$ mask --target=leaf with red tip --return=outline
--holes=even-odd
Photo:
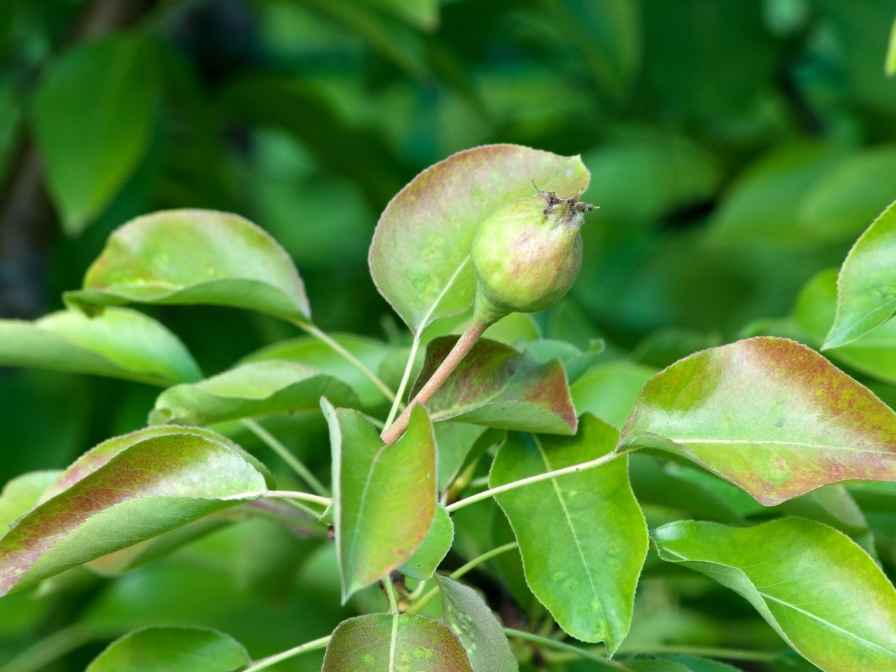
[[[333,469],[333,507],[335,540],[342,584],[343,603],[357,591],[381,579],[410,559],[426,538],[436,513],[436,450],[431,421],[422,407],[415,406],[407,430],[399,440],[388,446],[384,445],[377,430],[361,412],[344,409],[335,409],[325,398],[320,404],[329,426]]]
[[[479,225],[500,206],[540,189],[558,192],[562,196],[581,194],[588,186],[590,175],[579,157],[565,157],[519,145],[499,144],[478,147],[459,152],[421,172],[392,199],[380,217],[370,248],[369,261],[371,274],[378,289],[416,335],[433,320],[462,312],[472,307],[476,283],[474,270],[469,258],[473,240]]]
[[[696,353],[663,370],[646,384],[622,434],[622,445],[663,450],[679,454],[743,488],[764,505],[774,505],[828,484],[848,480],[896,480],[896,414],[870,391],[811,349],[787,338],[757,337]]]
[[[499,342],[483,339],[478,342],[453,373],[427,403],[427,408],[434,422],[452,419],[496,428],[539,433],[570,435],[576,434],[577,418],[563,366],[557,361],[540,364],[510,347]],[[435,340],[428,345],[425,362],[416,383],[418,388],[429,378],[454,345],[455,337],[443,337]]]
[[[0,596],[16,587],[29,584],[171,530],[226,507],[263,495],[267,489],[266,475],[260,464],[225,438],[212,432],[195,428],[160,427],[143,430],[111,439],[97,446],[73,463],[43,494],[35,507],[15,524],[0,540]]]

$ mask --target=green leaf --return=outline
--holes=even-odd
[[[36,94],[33,107],[34,131],[47,173],[49,191],[61,213],[64,230],[70,235],[77,235],[104,210],[136,168],[149,146],[158,114],[161,83],[158,47],[143,35],[118,35],[86,44],[70,52],[51,67]]]
[[[698,331],[672,327],[655,330],[641,340],[631,354],[631,358],[636,362],[645,366],[654,367],[658,369],[663,368],[686,356],[703,349],[720,345],[722,341],[716,333],[709,334]]]
[[[834,360],[877,379],[889,382],[896,382],[896,320],[891,320],[874,328],[847,345],[827,350],[826,354]],[[810,345],[821,345],[835,319],[837,292],[837,269],[829,269],[819,273],[808,282],[798,297],[793,316],[797,325],[808,336]]]
[[[580,414],[591,413],[620,430],[636,402],[642,387],[655,373],[654,369],[623,360],[619,360],[594,365],[572,384],[570,390],[575,407]]]
[[[473,672],[517,672],[518,666],[501,624],[479,594],[474,589],[448,577],[438,576],[437,581],[442,596],[443,618],[460,640],[467,653]]]
[[[534,484],[495,497],[507,516],[519,544],[527,581],[531,590],[568,634],[586,642],[605,642],[612,653],[616,651],[628,632],[631,624],[635,588],[647,553],[648,537],[645,520],[629,484],[627,457],[621,457],[604,466]],[[503,446],[495,459],[490,477],[492,487],[597,458],[613,451],[618,435],[617,431],[593,416],[584,415],[577,436],[568,438],[513,435]]]
[[[598,339],[594,340],[587,351],[583,351],[568,342],[550,339],[540,339],[522,344],[521,350],[523,354],[536,362],[545,364],[553,360],[559,360],[567,374],[568,380],[575,381],[596,362],[605,349],[605,343]]]
[[[838,242],[850,240],[861,232],[874,217],[896,199],[896,187],[891,178],[896,168],[896,147],[889,145],[864,151],[845,160],[818,181],[806,195],[799,208],[799,226],[811,240]]]
[[[0,596],[15,587],[29,584],[186,524],[219,510],[262,495],[267,489],[266,477],[260,464],[222,436],[198,428],[159,427],[145,429],[105,441],[80,457],[44,492],[37,506],[15,524],[0,541]]]
[[[814,664],[826,671],[892,669],[896,664],[896,590],[868,555],[845,535],[823,524],[799,518],[785,518],[752,527],[734,528],[714,523],[687,521],[675,522],[659,528],[654,535],[660,557],[668,562],[681,563],[710,577],[746,598],[791,647]]]
[[[337,627],[328,646],[321,672],[358,672],[362,670],[373,670],[387,672],[401,672],[405,670],[416,672],[474,672],[461,643],[446,625],[422,616],[400,616],[394,624],[392,615],[374,614],[348,619]]]
[[[677,662],[686,666],[690,672],[740,672],[738,669],[730,665],[716,661],[689,655],[671,655],[666,657],[671,660]]]
[[[891,77],[896,75],[896,21],[895,19],[890,32],[890,36],[885,65],[885,73]]]
[[[494,341],[480,340],[428,402],[427,407],[434,422],[452,419],[496,428],[566,435],[575,433],[577,419],[562,365],[556,360],[547,364],[539,364],[506,345]],[[454,345],[455,337],[439,338],[429,344],[424,364],[410,398],[429,378]]]
[[[356,391],[362,404],[367,407],[382,403],[383,395],[360,370],[336,352],[328,345],[313,337],[307,336],[282,341],[263,348],[245,357],[242,362],[251,362],[271,360],[284,360],[304,365],[343,381]],[[330,334],[338,343],[361,361],[372,371],[377,371],[386,359],[396,348],[376,340],[349,334]]]
[[[845,533],[866,550],[872,557],[876,557],[874,538],[865,515],[846,487],[840,483],[820,488],[810,493],[783,503],[772,512],[811,519],[831,526]]]
[[[896,313],[896,203],[893,203],[876,219],[854,244],[841,268],[838,280],[838,297],[836,317],[824,345],[825,350],[848,345],[873,329],[890,320]]]
[[[477,448],[484,450],[487,446],[479,446],[480,439],[491,445],[496,442],[490,436],[482,436],[490,430],[480,426],[456,422],[441,422],[434,427],[438,452],[438,486],[440,491],[445,490],[459,474],[468,461],[481,453]],[[500,433],[496,430],[491,430],[492,433]]]
[[[689,459],[741,487],[769,507],[827,484],[848,480],[896,480],[896,414],[865,387],[842,372],[816,352],[791,340],[758,336],[694,354],[665,369],[646,384],[622,434],[621,445],[669,451]]]
[[[423,30],[433,30],[438,27],[439,17],[439,0],[372,0],[372,4],[379,6],[412,25]]]
[[[114,308],[92,318],[75,311],[61,311],[50,314],[34,322],[15,320],[0,320],[0,365],[32,367],[65,372],[91,374],[133,380],[161,386],[196,380],[201,377],[201,372],[190,354],[178,338],[156,320],[130,309]]]
[[[630,459],[630,478],[638,500],[642,505],[661,507],[665,510],[678,512],[676,516],[691,515],[704,519],[725,522],[741,522],[748,515],[763,508],[750,496],[734,486],[694,467],[677,464],[673,462],[663,462],[651,455],[636,452]]]
[[[210,514],[195,521],[93,560],[85,565],[88,569],[98,575],[108,577],[119,576],[144,563],[169,554],[186,545],[236,522],[245,522],[246,512],[241,507],[228,509]]]
[[[411,557],[401,568],[401,572],[417,580],[426,580],[432,578],[441,563],[450,550],[454,540],[454,525],[450,515],[443,506],[439,505],[433,518],[431,526],[424,540]]]
[[[539,326],[532,314],[522,313],[511,313],[498,320],[486,329],[482,337],[501,342],[513,347],[520,347],[530,341],[537,340],[540,336]],[[452,335],[458,336],[465,332],[473,323],[473,317],[471,311],[460,315],[455,315],[437,320],[431,323],[421,335],[421,343],[425,345],[439,337]]]
[[[127,634],[109,645],[87,668],[86,672],[236,672],[251,662],[247,651],[240,643],[227,635],[213,630],[198,628],[170,627],[153,627]]]
[[[325,399],[320,402],[329,425],[332,459],[335,540],[339,562],[343,602],[359,590],[379,580],[411,558],[427,536],[436,513],[436,450],[431,423],[424,408],[416,406],[405,434],[391,446],[384,446],[377,430],[364,415],[356,411],[335,408]]]
[[[537,22],[538,34],[532,36],[539,41],[539,50],[576,53],[584,74],[590,73],[596,85],[596,95],[602,98],[606,95],[617,101],[625,99],[638,75],[642,56],[642,26],[640,6],[623,0],[609,0],[601,3],[552,3],[542,6],[542,12],[527,17],[529,22]]]
[[[592,173],[592,182],[583,199],[600,205],[601,218],[613,223],[652,223],[669,212],[712,197],[718,187],[723,174],[719,163],[712,155],[688,138],[648,128],[635,129],[624,133],[585,155],[584,161]]]
[[[415,334],[419,334],[432,320],[466,311],[472,307],[476,283],[470,252],[475,233],[481,223],[498,208],[512,200],[532,193],[535,188],[555,191],[564,196],[582,193],[588,186],[589,175],[579,157],[565,157],[520,146],[503,144],[478,147],[457,153],[420,173],[393,198],[380,217],[370,249],[370,270],[377,288]]]
[[[669,655],[660,657],[640,658],[625,661],[625,666],[636,672],[740,672],[737,668],[715,661],[687,655]]]
[[[139,217],[132,220],[113,232],[100,256],[87,271],[82,290],[65,293],[66,302],[84,308],[131,303],[162,304],[206,304],[245,308],[289,320],[310,319],[310,309],[303,284],[288,254],[265,231],[238,215],[206,210],[170,210]]]
[[[30,472],[17,477],[6,483],[0,495],[0,539],[15,522],[33,508],[50,485],[57,480],[62,472],[54,470]]]
[[[319,399],[324,396],[341,406],[354,407],[359,405],[358,398],[348,385],[328,375],[324,375],[305,366],[285,361],[268,360],[244,364],[197,383],[180,385],[167,389],[157,398],[154,409],[150,414],[150,424],[173,423],[195,425],[207,425],[229,420],[287,414],[302,411],[319,411]]]
[[[840,162],[842,151],[820,144],[799,144],[775,150],[748,167],[733,185],[714,215],[707,234],[711,241],[724,245],[776,247],[806,245],[807,234],[799,225],[800,205],[816,183]]]
[[[847,485],[848,489],[852,496],[865,512],[892,512],[896,506],[896,484],[877,482],[857,482]]]

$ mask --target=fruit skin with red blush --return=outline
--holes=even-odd
[[[535,312],[545,309],[560,300],[571,288],[581,267],[583,246],[580,231],[585,215],[593,206],[578,200],[576,196],[561,199],[554,192],[538,192],[509,203],[497,211],[482,223],[477,232],[472,249],[472,256],[478,279],[475,318],[489,324],[511,312]]]

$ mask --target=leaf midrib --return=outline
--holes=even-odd
[[[362,490],[357,517],[352,535],[350,546],[350,551],[352,558],[352,581],[354,582],[357,569],[356,565],[357,561],[357,541],[361,526],[360,524],[363,518],[367,506],[369,486],[373,479],[373,475],[384,452],[388,446],[384,445],[377,450],[371,461]]]
[[[879,449],[872,449],[852,448],[835,445],[816,444],[796,441],[789,441],[753,439],[729,439],[707,438],[679,438],[667,435],[668,439],[676,443],[687,445],[692,444],[710,444],[733,445],[749,444],[777,446],[785,446],[852,453],[864,453],[878,455],[890,456],[896,459],[896,452],[891,452]]]
[[[664,552],[676,557],[685,562],[706,562],[724,567],[729,567],[742,573],[749,581],[750,585],[761,598],[774,602],[791,609],[819,623],[824,627],[848,637],[883,653],[892,656],[896,655],[896,651],[887,648],[874,642],[867,640],[856,634],[824,619],[783,599],[776,597],[758,589],[754,581],[748,576],[744,570],[738,567],[708,560],[693,559],[665,547]]]
[[[597,602],[600,606],[602,616],[605,620],[607,614],[602,597],[595,584],[586,558],[568,508],[558,484],[558,479],[555,478],[550,480],[553,489],[561,506],[566,522],[570,529],[576,549],[587,577],[592,594]],[[533,438],[546,469],[551,472],[553,468],[538,437],[533,434]],[[604,633],[605,638],[609,633]]]
[[[471,260],[471,255],[467,254],[450,276],[444,286],[428,309],[424,314],[418,325],[414,330],[414,338],[419,341],[420,336],[425,328],[430,324],[433,315],[442,301],[454,284],[462,271]]]

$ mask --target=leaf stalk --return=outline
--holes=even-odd
[[[296,458],[288,448],[256,421],[251,419],[243,419],[242,424],[246,427],[291,467],[317,494],[325,497],[329,495],[329,491],[314,475],[303,462]]]
[[[287,650],[259,660],[245,668],[242,672],[258,672],[261,670],[266,669],[283,661],[305,653],[326,648],[330,641],[332,636],[328,636],[308,642]]]
[[[453,512],[497,495],[540,482],[593,469],[608,463],[622,456],[623,452],[613,451],[595,459],[539,474],[491,488],[475,494],[446,506],[446,511]]]
[[[290,322],[328,346],[367,377],[371,382],[389,401],[393,401],[396,396],[395,392],[376,374],[359,359],[333,338],[310,322],[297,319]]]

